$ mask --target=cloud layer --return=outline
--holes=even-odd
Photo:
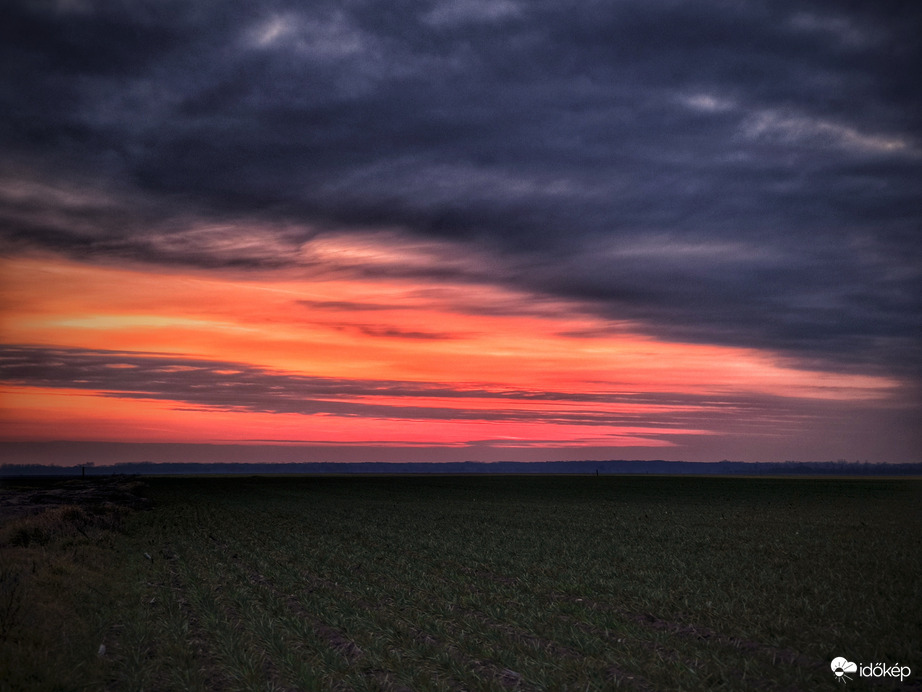
[[[729,425],[756,435],[784,435],[786,426],[800,427],[805,421],[822,418],[821,410],[830,404],[753,392],[724,392],[708,394],[669,392],[603,392],[530,390],[454,383],[315,377],[269,370],[238,362],[225,362],[159,354],[81,349],[57,349],[10,346],[0,348],[0,383],[10,391],[19,387],[86,392],[94,396],[165,402],[178,410],[334,416],[412,421],[418,426],[441,421],[522,422],[546,426],[546,434],[553,434],[555,426],[584,426],[638,436],[636,441],[685,436],[726,433]],[[549,438],[544,440],[519,440],[516,445],[558,444],[566,440]]]
[[[0,159],[0,232],[6,253],[48,250],[83,259],[139,261],[173,267],[318,270],[324,262],[308,252],[329,235],[383,233],[449,247],[464,261],[387,263],[387,271],[490,279],[539,294],[580,301],[606,318],[640,324],[647,332],[666,339],[771,349],[818,367],[890,372],[918,380],[922,358],[922,104],[916,67],[922,60],[922,10],[911,3],[858,5],[833,2],[485,2],[478,0],[430,2],[107,3],[90,0],[13,1],[0,9]],[[384,268],[358,257],[351,268],[366,275]]]

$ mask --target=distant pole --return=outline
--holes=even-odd
[[[85,478],[85,466],[81,465],[81,477],[84,478]]]

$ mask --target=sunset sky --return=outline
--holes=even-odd
[[[67,464],[130,461],[404,461],[618,459],[922,462],[922,99],[916,66],[922,63],[922,6],[913,3],[464,0],[388,2],[107,2],[91,0],[11,0],[0,11],[0,461]]]

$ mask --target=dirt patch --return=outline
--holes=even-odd
[[[525,692],[535,692],[539,689],[524,680],[522,675],[493,661],[486,659],[477,659],[467,655],[455,644],[443,641],[420,629],[414,627],[410,629],[417,642],[440,649],[454,661],[468,668],[476,674],[495,680],[504,688],[521,690]],[[448,679],[450,689],[467,692],[468,688],[456,680]]]

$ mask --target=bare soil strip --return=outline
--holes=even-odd
[[[826,666],[828,662],[816,660],[789,649],[768,645],[738,637],[731,637],[699,625],[665,620],[649,614],[633,614],[623,614],[633,621],[650,627],[662,631],[703,640],[713,641],[732,648],[758,653],[770,657],[773,663],[779,662],[809,667],[821,668]],[[612,609],[611,605],[584,601],[589,607],[597,609]]]
[[[536,692],[541,689],[525,680],[522,675],[488,659],[476,659],[464,653],[454,644],[440,640],[428,633],[413,627],[414,637],[419,641],[428,645],[438,647],[456,662],[468,668],[476,674],[491,678],[507,689],[522,690],[526,692]],[[456,684],[454,689],[461,690],[468,690],[464,685]]]
[[[480,612],[465,608],[458,611],[476,620],[482,625],[503,633],[511,638],[547,652],[561,659],[580,660],[584,658],[582,653],[552,640],[546,639],[510,624],[496,621]],[[608,679],[641,691],[652,691],[657,688],[640,675],[626,671],[610,663],[604,670],[605,674]]]

